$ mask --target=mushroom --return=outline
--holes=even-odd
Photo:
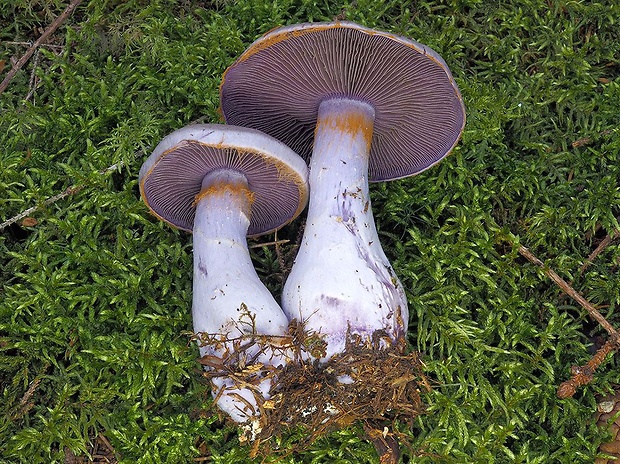
[[[323,333],[328,348],[323,361],[344,350],[351,337],[368,344],[379,342],[383,348],[404,340],[408,322],[407,302],[404,290],[380,244],[371,209],[368,182],[398,179],[417,174],[439,162],[456,145],[465,124],[465,111],[461,95],[446,64],[438,54],[426,46],[406,38],[370,29],[351,22],[307,23],[275,29],[253,43],[225,73],[221,87],[221,110],[226,122],[262,130],[287,144],[309,162],[310,201],[306,226],[296,260],[283,290],[282,307],[289,318],[300,318],[308,330]]]
[[[286,363],[285,355],[260,349],[251,339],[257,335],[284,336],[287,330],[288,319],[269,291],[260,280],[253,266],[245,236],[256,236],[274,231],[296,218],[306,205],[308,192],[306,162],[285,145],[268,135],[252,129],[232,126],[200,124],[188,126],[175,131],[163,139],[144,163],[139,174],[141,196],[153,215],[175,227],[193,233],[193,303],[192,308],[194,332],[212,335],[210,342],[200,347],[201,356],[226,364],[237,354],[243,358],[241,362],[277,366]],[[213,392],[217,405],[236,422],[244,422],[258,414],[254,393],[259,392],[267,400],[271,380],[259,376],[255,388],[235,386],[231,379],[224,377],[213,377]],[[239,344],[236,339],[249,348],[243,353],[237,353]]]

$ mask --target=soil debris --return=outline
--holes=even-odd
[[[320,334],[306,331],[301,323],[294,319],[289,325],[287,336],[270,337],[254,334],[231,340],[217,336],[201,334],[195,336],[204,344],[214,344],[219,347],[231,347],[222,358],[207,355],[199,361],[209,368],[204,374],[208,378],[225,377],[233,379],[235,388],[257,385],[266,378],[272,378],[270,394],[266,400],[258,389],[252,389],[259,409],[257,420],[241,425],[241,444],[252,444],[252,456],[278,453],[274,438],[301,431],[306,438],[296,444],[294,451],[300,451],[328,433],[360,421],[368,430],[368,424],[377,422],[410,423],[425,410],[420,393],[430,391],[430,385],[423,372],[424,365],[418,352],[407,352],[405,340],[394,341],[386,331],[377,330],[369,340],[349,332],[345,351],[335,355],[325,363],[318,362],[326,346]],[[286,354],[289,361],[285,367],[281,368],[254,363],[245,356],[250,347],[252,352]],[[383,440],[374,432],[368,436],[381,456],[398,456],[399,452],[392,435],[385,426]]]

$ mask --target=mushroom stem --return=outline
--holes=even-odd
[[[324,334],[328,352],[322,360],[327,360],[334,354],[344,351],[348,333],[360,335],[363,341],[371,341],[375,331],[384,331],[394,341],[405,336],[408,314],[405,293],[380,244],[370,205],[368,182],[368,164],[375,112],[372,106],[364,102],[343,98],[334,98],[322,102],[319,107],[309,179],[310,191],[309,207],[306,227],[297,257],[283,290],[282,307],[288,317],[301,319],[307,329]]]
[[[224,360],[233,353],[233,343],[227,340],[256,334],[275,335],[284,335],[289,321],[266,287],[261,282],[253,266],[247,245],[246,236],[250,222],[250,210],[253,198],[244,175],[230,169],[220,169],[210,173],[203,179],[201,192],[196,196],[196,210],[193,232],[194,257],[193,300],[193,320],[195,333],[214,334],[219,343],[209,343],[200,347],[201,355],[214,356]],[[244,422],[257,413],[256,401],[251,390],[232,387],[232,379],[218,377],[213,379],[215,397],[224,389],[216,404],[238,422]],[[260,352],[257,346],[251,346],[240,355],[247,357],[248,365],[255,357],[257,362],[270,365],[284,364],[284,359],[269,353]],[[267,400],[270,383],[266,379],[255,386]]]

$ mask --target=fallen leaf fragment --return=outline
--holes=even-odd
[[[33,217],[26,217],[21,221],[21,225],[24,227],[33,227],[37,225],[38,224],[38,220]]]

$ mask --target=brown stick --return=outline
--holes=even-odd
[[[249,245],[249,248],[260,248],[268,246],[275,246],[277,251],[279,247],[279,245],[289,243],[290,240],[286,239],[281,239],[283,240],[276,240],[269,242],[260,243]]]
[[[384,427],[383,431],[376,428],[368,424],[363,424],[363,428],[367,438],[372,442],[378,455],[380,464],[394,464],[398,463],[401,454],[398,442],[391,432],[389,433],[388,428]]]
[[[532,263],[542,268],[545,274],[552,280],[567,294],[578,302],[581,306],[587,310],[591,317],[597,321],[609,334],[615,337],[618,337],[618,332],[593,305],[575,290],[563,279],[534,255],[529,249],[521,245],[520,244],[518,252]]]
[[[0,84],[0,93],[2,93],[8,86],[11,80],[26,63],[34,53],[40,45],[44,43],[50,35],[54,33],[59,26],[65,21],[82,1],[83,0],[73,0],[66,8],[52,23],[17,62],[9,71],[2,82]]]
[[[15,216],[1,223],[0,224],[0,231],[4,230],[5,228],[35,212],[43,206],[49,206],[66,197],[77,193],[83,189],[86,185],[80,185],[73,187],[69,187],[62,192],[46,199],[42,205],[37,205],[27,209]],[[112,165],[98,172],[101,174],[106,174],[115,170],[119,167],[123,165],[122,161]]]
[[[10,417],[14,420],[18,419],[22,417],[30,410],[33,405],[30,401],[36,390],[39,386],[45,374],[49,367],[49,364],[45,364],[43,367],[42,372],[37,375],[32,381],[20,401],[19,406],[19,410]]]
[[[10,225],[28,216],[39,209],[39,205],[26,209],[19,214],[7,220],[0,224],[0,231],[1,231]],[[50,205],[62,199],[79,191],[80,187],[69,187],[64,191],[49,198],[44,201],[42,205],[46,206]]]
[[[612,233],[607,235],[601,242],[593,252],[588,256],[583,264],[580,268],[579,272],[582,273],[589,267],[597,256],[602,253],[604,249],[608,246],[620,235],[620,231],[617,230]]]
[[[575,394],[578,387],[589,384],[593,380],[595,371],[605,359],[608,354],[619,349],[619,337],[613,335],[595,354],[584,366],[571,366],[572,377],[560,385],[557,391],[557,396],[562,399],[570,398]]]
[[[594,140],[590,137],[585,137],[572,142],[571,146],[574,148],[580,147],[591,143]],[[597,135],[601,136],[608,135],[613,131],[611,130],[604,130]]]

